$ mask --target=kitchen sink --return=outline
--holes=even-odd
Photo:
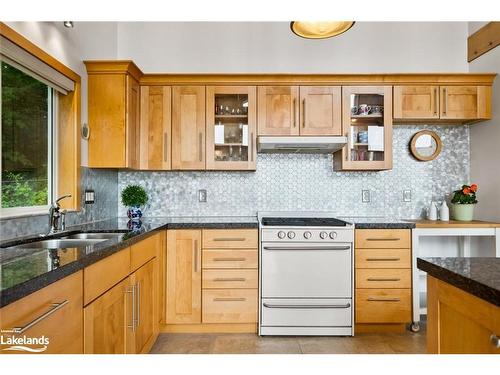
[[[96,244],[102,242],[106,241],[108,239],[78,239],[63,238],[59,239],[51,239],[39,241],[28,243],[14,247],[37,248],[53,249],[62,248],[66,248],[83,247]]]
[[[104,240],[115,239],[119,238],[125,234],[123,233],[114,233],[110,232],[106,233],[87,233],[83,232],[85,233],[80,233],[69,235],[70,236],[65,236],[64,239],[69,239],[90,240]]]

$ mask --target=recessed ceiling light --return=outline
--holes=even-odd
[[[354,25],[355,21],[321,21],[317,22],[301,21],[294,21],[290,23],[290,27],[293,33],[301,37],[309,39],[321,39],[333,37],[341,34],[347,31]]]
[[[65,27],[69,28],[73,28],[74,27],[73,22],[74,21],[64,21],[63,23]]]

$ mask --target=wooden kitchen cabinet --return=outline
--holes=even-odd
[[[265,136],[279,135],[283,136],[290,135],[299,135],[298,112],[299,86],[258,86],[258,136],[267,135]]]
[[[205,157],[205,86],[174,86],[172,89],[172,169],[177,170],[204,170],[206,166]]]
[[[300,86],[300,135],[319,136],[338,136],[342,134],[342,119],[341,112],[342,108],[341,95],[341,86]]]
[[[83,273],[79,271],[40,290],[6,306],[0,309],[0,326],[4,343],[11,337],[16,338],[24,336],[36,338],[44,336],[49,340],[47,347],[42,353],[51,354],[82,354],[84,345],[83,330]],[[0,353],[5,354],[28,353],[26,352],[5,350],[12,345],[2,344],[0,348]],[[31,327],[19,333],[10,332],[14,327],[24,328],[30,323],[34,323]],[[26,345],[34,349],[43,349],[43,345]]]
[[[394,120],[405,119],[439,119],[440,110],[439,109],[439,86],[394,86]]]
[[[88,74],[88,125],[90,130],[88,144],[88,166],[92,168],[127,168],[136,169],[139,165],[139,128],[140,104],[139,79],[142,74],[135,64],[129,61],[106,62],[102,61],[85,61]]]
[[[491,119],[491,87],[483,86],[440,86],[440,118],[446,120],[468,120]]]
[[[206,86],[206,169],[211,170],[256,170],[256,114],[256,86]]]
[[[171,87],[167,86],[141,86],[141,93],[140,97],[141,103],[140,130],[140,154],[139,169],[144,170],[171,170],[171,142],[172,138],[171,129]]]
[[[334,155],[334,167],[338,170],[387,170],[392,169],[392,86],[343,86],[342,99],[343,105],[342,109],[343,117],[342,125],[343,133],[347,138],[347,145]]]
[[[201,254],[201,230],[167,230],[167,260],[166,273],[167,277],[166,304],[166,324],[186,324],[201,323],[201,269],[202,265]]]

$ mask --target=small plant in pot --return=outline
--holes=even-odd
[[[473,213],[474,207],[478,202],[476,198],[477,186],[475,183],[470,185],[463,185],[462,188],[453,192],[453,196],[451,200],[452,208],[452,214],[454,219],[460,221],[473,221]]]
[[[125,188],[124,188],[121,194],[121,198],[123,205],[127,207],[127,215],[130,220],[135,221],[140,221],[142,214],[141,206],[143,206],[147,203],[148,199],[147,193],[141,186],[137,185],[129,185]]]

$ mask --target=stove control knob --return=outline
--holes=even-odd
[[[305,239],[310,239],[312,237],[312,233],[309,231],[305,231],[303,235]]]
[[[279,231],[277,235],[279,239],[284,239],[286,235],[287,234],[283,231]]]
[[[295,236],[295,232],[291,231],[289,231],[287,235],[289,239],[293,239]]]
[[[328,237],[328,233],[324,231],[321,231],[319,235],[321,239],[326,239]]]
[[[337,232],[333,231],[329,233],[329,237],[333,240],[336,239],[337,235]]]

